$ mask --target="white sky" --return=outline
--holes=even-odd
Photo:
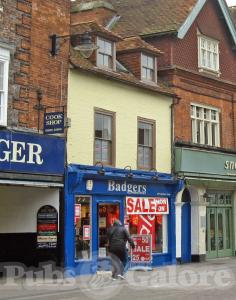
[[[226,0],[227,4],[230,6],[234,6],[235,5],[236,7],[236,0]]]

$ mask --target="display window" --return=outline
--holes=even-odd
[[[91,217],[91,197],[89,196],[78,196],[75,200],[74,214],[75,236],[75,258],[76,260],[85,259],[90,259],[91,257],[91,242],[92,238]]]

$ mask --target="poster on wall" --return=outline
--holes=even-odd
[[[52,249],[57,247],[57,242],[58,222],[58,214],[57,210],[53,207],[49,205],[47,205],[40,208],[37,214],[37,249]]]
[[[91,237],[90,230],[90,225],[84,225],[83,228],[83,240],[90,240],[90,235]]]
[[[152,260],[152,240],[151,235],[132,235],[132,238],[134,242],[135,246],[135,248],[133,249],[131,249],[131,261],[134,263],[150,263]]]

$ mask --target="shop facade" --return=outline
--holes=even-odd
[[[21,263],[27,266],[38,266],[41,262],[50,260],[59,265],[62,256],[61,245],[62,233],[61,226],[62,196],[64,173],[64,157],[65,147],[63,138],[45,136],[17,131],[3,130],[0,133],[0,242],[1,246],[0,253],[0,263],[3,264],[7,262]]]
[[[196,261],[202,261],[212,258],[235,256],[235,224],[236,178],[236,154],[232,152],[216,151],[209,151],[202,149],[191,147],[176,147],[175,152],[176,166],[176,172],[185,180],[185,185],[182,191],[178,194],[176,204],[176,235],[178,240],[181,241],[177,246],[177,258],[183,262]]]
[[[126,170],[111,168],[105,168],[77,165],[69,165],[67,172],[65,184],[65,267],[74,271],[76,275],[92,273],[102,270],[110,270],[110,262],[107,247],[107,230],[113,223],[114,219],[120,219],[131,234],[152,234],[152,266],[174,264],[176,261],[175,218],[175,200],[176,194],[181,188],[181,182],[173,179],[170,175],[162,173],[158,173],[158,177],[154,172],[136,171],[130,173]],[[157,212],[153,206],[153,211],[147,212],[147,205],[144,203],[149,199],[158,199],[167,205],[163,212]]]

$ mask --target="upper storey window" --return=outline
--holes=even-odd
[[[115,56],[114,43],[110,41],[98,37],[97,40],[97,46],[99,47],[97,51],[97,66],[100,66],[98,67],[114,70],[115,68]]]
[[[219,73],[219,42],[215,40],[202,36],[199,36],[199,68],[203,70]]]
[[[192,140],[194,143],[213,146],[218,147],[220,146],[220,133],[219,114],[219,110],[217,109],[203,106],[192,104],[191,107],[192,134]]]
[[[7,124],[7,112],[8,94],[8,78],[9,66],[10,54],[8,50],[0,48],[0,126],[6,126]]]
[[[157,77],[156,75],[157,71],[156,66],[156,59],[154,56],[148,55],[142,53],[141,56],[141,68],[142,68],[141,72],[142,80],[150,82],[155,82],[157,81]]]

